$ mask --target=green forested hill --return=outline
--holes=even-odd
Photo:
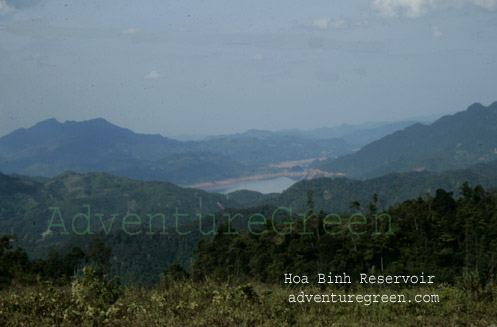
[[[125,282],[135,283],[139,281],[145,283],[155,282],[165,265],[175,262],[188,266],[196,243],[213,229],[211,215],[215,213],[215,225],[228,219],[229,215],[233,216],[240,214],[239,218],[233,220],[232,225],[235,230],[246,229],[246,220],[251,213],[270,215],[275,208],[271,206],[252,206],[256,199],[265,196],[255,192],[252,200],[244,196],[244,191],[239,195],[228,196],[195,189],[182,188],[167,182],[147,182],[118,177],[103,173],[80,174],[73,172],[66,172],[43,183],[39,183],[23,176],[12,177],[0,173],[0,235],[11,234],[17,237],[19,245],[27,250],[31,258],[44,258],[52,248],[64,254],[75,245],[86,250],[94,237],[98,237],[113,249],[113,271],[121,276]],[[90,227],[91,235],[76,235],[85,231],[87,226],[85,218],[80,216],[72,226],[73,217],[78,214],[85,214],[89,211],[85,205],[90,205]],[[140,216],[141,225],[128,225],[123,229],[123,219],[128,213]],[[59,215],[55,214],[54,206],[58,208],[66,230],[61,225]],[[155,216],[151,225],[149,215],[164,214],[164,224],[161,216]],[[52,235],[45,234],[52,218]],[[174,215],[177,208],[180,215],[177,223]],[[204,218],[201,232],[199,223],[199,216]],[[128,221],[135,222],[136,218],[130,217]],[[249,206],[253,207],[245,209],[235,209]],[[150,225],[154,231],[150,236]]]
[[[149,285],[158,281],[163,270],[170,264],[177,263],[184,267],[189,267],[194,260],[193,255],[197,242],[201,239],[211,240],[219,224],[227,223],[229,216],[233,218],[230,224],[232,233],[243,231],[247,232],[247,221],[252,214],[261,214],[270,218],[276,207],[266,205],[243,209],[225,209],[215,213],[213,218],[211,214],[203,216],[201,225],[198,217],[194,220],[183,223],[179,226],[167,227],[164,232],[160,226],[155,226],[153,235],[147,235],[148,229],[137,235],[128,235],[120,229],[106,235],[103,231],[90,236],[74,236],[58,244],[58,249],[70,249],[76,246],[86,251],[94,236],[102,239],[106,246],[112,249],[112,257],[110,261],[112,265],[112,273],[119,275],[122,281],[127,284],[135,284],[139,283]]]
[[[428,126],[418,123],[384,137],[365,146],[356,153],[319,163],[318,168],[331,172],[338,172],[345,173],[347,177],[357,178],[381,176],[390,172],[401,172],[421,170],[438,171],[461,168],[480,162],[487,162],[497,159],[497,102],[487,107],[480,104],[473,104],[465,111],[452,115],[443,117]]]
[[[181,223],[194,219],[196,214],[204,215],[218,211],[225,207],[238,207],[235,201],[229,200],[223,195],[192,189],[182,188],[167,182],[147,182],[118,177],[103,173],[80,174],[72,172],[66,172],[42,184],[31,181],[0,174],[0,234],[15,234],[24,246],[40,249],[46,248],[44,244],[50,244],[51,237],[42,234],[47,230],[50,221],[54,213],[49,207],[58,207],[69,234],[73,235],[71,223],[74,215],[88,212],[83,205],[90,204],[91,226],[92,231],[101,229],[101,223],[95,214],[100,213],[104,222],[109,224],[110,214],[117,214],[113,227],[117,228],[123,218],[128,212],[142,216],[143,224],[147,223],[146,214],[162,213],[167,216],[166,225],[171,227],[175,223],[172,215],[178,207],[180,213],[188,215],[181,218]],[[53,222],[59,223],[58,215]],[[58,235],[57,242],[62,237],[67,237]]]
[[[195,266],[196,271],[204,277],[225,279],[229,277],[235,280],[256,280],[277,284],[285,274],[314,276],[323,272],[337,275],[345,272],[354,277],[362,273],[386,275],[418,275],[423,272],[435,276],[438,283],[463,283],[463,277],[476,288],[487,283],[491,285],[496,281],[495,258],[497,251],[497,195],[494,191],[487,192],[480,186],[473,188],[465,184],[460,187],[461,196],[457,198],[450,192],[440,189],[432,196],[405,201],[383,212],[375,200],[369,208],[356,216],[328,216],[328,212],[320,212],[313,216],[308,212],[306,218],[277,225],[277,232],[269,222],[259,233],[241,233],[235,236],[218,235],[210,242],[199,242]],[[386,214],[375,219],[376,214],[381,212]],[[218,256],[219,251],[226,255]]]
[[[360,203],[361,209],[366,210],[373,194],[378,194],[379,207],[386,208],[398,202],[419,197],[424,197],[428,194],[433,194],[439,188],[458,193],[460,186],[467,182],[472,186],[481,185],[488,188],[497,188],[497,160],[491,162],[473,165],[465,169],[441,172],[430,172],[426,171],[418,172],[393,173],[371,179],[359,180],[344,178],[321,178],[310,180],[302,180],[279,194],[261,195],[256,203],[260,204],[265,203],[277,206],[288,206],[298,211],[305,210],[307,204],[306,195],[308,191],[313,191],[316,210],[321,210],[329,212],[348,212],[352,200]],[[252,198],[257,197],[251,193]]]
[[[122,276],[125,282],[150,282],[155,280],[165,265],[176,262],[188,267],[196,242],[205,236],[200,230],[199,214],[202,218],[204,232],[212,229],[212,214],[215,214],[215,225],[239,214],[232,224],[235,230],[247,230],[247,220],[252,213],[260,213],[269,218],[277,207],[290,207],[294,216],[306,213],[308,206],[308,192],[312,191],[314,210],[346,214],[350,212],[351,201],[359,201],[354,210],[368,212],[373,195],[377,194],[377,207],[382,210],[408,199],[426,198],[427,194],[434,196],[437,189],[442,188],[453,192],[457,197],[464,182],[468,181],[470,186],[482,185],[487,188],[497,186],[497,161],[488,163],[474,165],[467,169],[437,173],[423,172],[397,173],[363,181],[340,178],[335,179],[323,178],[297,183],[281,194],[263,194],[251,191],[239,191],[224,195],[192,189],[186,189],[167,182],[147,182],[118,177],[103,173],[82,174],[67,172],[42,183],[21,176],[13,177],[0,174],[0,234],[13,234],[17,236],[20,245],[28,250],[31,257],[36,258],[44,257],[51,249],[67,251],[76,245],[85,250],[93,237],[98,236],[114,250],[113,263],[115,272]],[[74,233],[71,221],[76,214],[87,213],[86,204],[91,206],[90,218],[92,235],[79,236]],[[123,232],[122,221],[127,213],[139,215],[141,225],[127,225],[131,233],[140,230],[138,235],[129,235]],[[44,235],[52,218],[55,224],[60,223],[59,218],[49,207],[58,207],[69,235],[62,235],[63,228],[55,225],[53,235]],[[154,235],[147,234],[150,230],[148,214],[158,214],[164,214],[166,235],[159,232],[164,231],[161,217],[155,219],[152,224]],[[85,231],[85,219],[80,217],[75,224],[76,231]],[[174,216],[176,207],[186,217],[179,217],[177,225]]]

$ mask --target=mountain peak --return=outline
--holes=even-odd
[[[76,124],[80,125],[85,124],[83,125],[102,126],[116,126],[105,119],[100,117],[97,118],[95,118],[83,121],[79,121],[67,120],[63,123],[66,124]]]
[[[85,121],[89,123],[102,124],[108,124],[113,125],[110,122],[105,119],[101,117],[98,117],[96,118]]]
[[[57,126],[61,124],[59,121],[54,118],[49,118],[49,119],[42,121],[36,124],[35,126],[41,126],[46,127]]]
[[[480,103],[474,103],[468,107],[466,111],[469,112],[474,112],[479,111],[483,109],[485,109],[487,108]]]

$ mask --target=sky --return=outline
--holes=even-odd
[[[139,1],[117,0],[78,1],[46,0],[0,0],[0,136],[22,127],[26,128],[48,118],[79,121],[102,117],[115,124],[140,133],[156,133],[172,137],[187,134],[223,134],[255,129],[277,130],[291,128],[309,129],[346,123],[355,124],[371,121],[392,121],[435,114],[461,111],[477,101],[487,106],[497,100],[497,0],[361,0],[353,1],[309,0],[209,0],[201,1],[181,0]]]

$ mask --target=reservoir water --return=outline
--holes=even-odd
[[[214,192],[225,194],[239,190],[249,190],[267,194],[268,193],[280,193],[288,188],[299,180],[282,176],[284,177],[280,177],[269,179],[258,180],[250,181],[243,181],[230,184],[226,185],[220,185],[207,188],[205,190],[209,191]]]

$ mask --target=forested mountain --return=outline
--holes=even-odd
[[[497,159],[497,102],[487,107],[480,104],[473,104],[465,111],[443,117],[428,126],[418,123],[384,137],[365,146],[356,153],[319,163],[316,167],[331,172],[338,172],[345,173],[347,177],[358,178],[380,176],[390,172],[421,171],[421,170],[438,171],[461,168],[480,162],[488,162]]]
[[[55,176],[67,170],[82,172],[107,172],[122,176],[149,180],[153,179],[170,181],[178,183],[186,183],[199,181],[198,166],[205,167],[205,174],[200,176],[200,180],[215,178],[226,178],[238,175],[246,171],[246,167],[222,155],[204,152],[194,154],[188,151],[190,145],[158,135],[137,134],[127,129],[121,128],[101,119],[97,119],[81,122],[68,121],[61,123],[52,118],[27,129],[20,129],[0,138],[0,170],[7,173],[14,172],[27,175]]]
[[[283,170],[270,165],[288,161],[294,161],[321,158],[335,158],[352,152],[354,148],[411,124],[416,121],[404,121],[389,123],[372,123],[360,125],[343,125],[332,128],[322,128],[311,131],[285,130],[275,132],[254,130],[236,134],[212,136],[200,141],[192,141],[182,142],[159,135],[139,134],[112,124],[101,118],[81,122],[69,121],[61,123],[54,119],[43,121],[30,128],[22,128],[0,138],[0,171],[7,173],[18,173],[23,175],[53,177],[67,170],[71,170],[82,173],[91,172],[106,172],[114,175],[145,180],[161,180],[183,185],[188,185],[253,175],[261,175],[281,172]]]
[[[497,187],[497,161],[485,164],[478,164],[465,169],[438,173],[426,172],[397,173],[363,181],[340,178],[335,179],[323,178],[298,182],[281,194],[263,194],[251,191],[238,191],[225,195],[217,194],[195,189],[183,188],[167,182],[142,181],[113,176],[105,173],[80,174],[73,172],[67,172],[41,183],[22,176],[12,177],[0,173],[0,233],[13,233],[26,242],[40,242],[43,238],[53,212],[48,207],[58,207],[69,224],[74,215],[86,211],[83,204],[91,204],[91,216],[101,212],[107,220],[111,214],[118,214],[117,223],[128,212],[140,215],[159,213],[171,216],[176,208],[189,216],[180,223],[195,219],[197,214],[215,213],[225,208],[246,208],[263,205],[292,207],[296,212],[306,209],[307,191],[313,191],[316,210],[322,210],[330,212],[348,212],[351,201],[358,201],[365,210],[373,194],[378,194],[379,206],[387,208],[397,202],[426,195],[440,188],[455,192],[467,180],[471,186]],[[98,230],[102,228],[97,218],[96,219],[93,226]],[[167,226],[173,226],[175,222],[172,218],[167,218]]]
[[[282,134],[274,132],[254,130],[251,130],[245,133],[207,138],[205,141],[198,142],[194,144],[194,148],[198,151],[202,151],[217,152],[230,157],[246,165],[264,165],[286,161],[303,160],[313,158],[323,158],[336,157],[351,152],[351,148],[343,139],[335,138],[318,139],[288,134]]]
[[[495,260],[497,231],[496,225],[497,193],[486,191],[480,186],[473,188],[464,183],[459,189],[460,196],[456,198],[453,194],[442,189],[437,189],[432,196],[404,201],[393,207],[383,210],[377,207],[378,202],[373,199],[368,209],[355,216],[327,216],[328,212],[316,212],[310,199],[306,217],[275,226],[269,221],[256,233],[243,233],[229,236],[222,233],[227,229],[224,225],[219,228],[219,233],[211,242],[201,241],[198,245],[194,269],[201,277],[248,281],[257,280],[269,283],[281,283],[282,276],[290,271],[292,275],[313,277],[322,272],[333,276],[345,273],[351,276],[358,276],[362,273],[386,275],[418,275],[422,272],[435,276],[438,283],[458,283],[464,278],[466,283],[474,283],[472,287],[476,293],[479,284],[492,284],[495,280]],[[379,212],[388,214],[376,219],[374,215]],[[359,227],[351,222],[364,221]]]
[[[87,252],[93,238],[98,237],[114,250],[111,260],[112,272],[119,275],[124,283],[135,283],[139,282],[148,284],[157,282],[164,267],[174,262],[189,266],[196,242],[217,228],[217,224],[227,221],[230,216],[242,215],[231,223],[234,230],[247,230],[246,220],[250,215],[256,213],[270,216],[276,207],[270,206],[255,206],[244,209],[235,209],[247,205],[238,203],[236,195],[231,198],[222,195],[194,189],[186,189],[167,182],[147,182],[112,176],[105,173],[80,174],[72,172],[66,172],[41,184],[22,177],[11,177],[0,173],[0,235],[14,235],[19,240],[18,244],[28,251],[31,258],[38,259],[53,256],[53,250],[59,252],[62,258],[75,246]],[[45,234],[50,225],[51,235]]]
[[[206,141],[226,139],[238,140],[249,139],[256,139],[260,140],[273,138],[277,136],[281,137],[296,136],[301,138],[314,140],[316,142],[322,142],[322,140],[341,139],[354,148],[361,147],[366,144],[381,138],[396,131],[419,122],[419,120],[407,120],[391,122],[372,122],[355,125],[345,124],[333,127],[323,127],[311,130],[289,129],[285,129],[272,132],[264,130],[258,130],[254,129],[241,133],[226,135],[218,135],[206,137]],[[428,117],[422,121],[432,121],[434,117]]]
[[[496,247],[495,211],[497,207],[496,191],[486,191],[481,186],[471,187],[465,182],[458,190],[458,196],[439,188],[432,196],[404,201],[385,210],[379,208],[377,199],[372,199],[368,209],[360,212],[355,207],[350,214],[327,216],[328,212],[316,212],[312,194],[308,194],[305,216],[289,217],[274,221],[270,218],[277,208],[269,206],[238,210],[223,210],[222,214],[241,215],[231,223],[221,218],[217,227],[207,222],[203,228],[192,222],[180,226],[183,232],[191,230],[188,234],[181,235],[173,228],[168,228],[169,235],[154,234],[126,235],[118,231],[75,237],[59,244],[58,252],[51,251],[45,261],[39,261],[32,268],[23,252],[9,252],[11,239],[4,237],[0,239],[0,261],[10,261],[11,265],[1,266],[5,278],[18,278],[20,273],[26,281],[35,273],[44,273],[53,269],[59,276],[69,273],[62,265],[74,267],[85,257],[96,262],[97,266],[119,275],[126,284],[157,282],[160,274],[168,264],[178,262],[189,269],[192,280],[230,280],[236,283],[256,281],[268,283],[279,283],[284,273],[290,271],[295,275],[315,275],[321,272],[357,276],[361,273],[373,274],[414,275],[425,272],[436,277],[438,283],[458,284],[470,291],[478,298],[485,296],[485,285],[492,285],[495,280],[494,263]],[[253,213],[267,218],[251,228],[248,224]],[[364,219],[364,223],[352,225],[352,219]],[[373,217],[378,213],[387,213],[377,220]],[[0,287],[6,283],[9,279],[0,281]],[[46,278],[57,278],[46,274]],[[102,237],[103,241],[94,237]]]
[[[394,122],[388,123],[384,123],[378,126],[374,125],[370,127],[362,129],[355,130],[351,132],[341,136],[347,143],[359,148],[369,143],[379,139],[396,131],[401,130],[405,128],[419,122],[414,120],[408,120],[404,121]]]
[[[236,217],[230,222],[232,232],[247,231],[247,222],[249,217],[254,214],[259,214],[270,217],[276,208],[272,206],[265,206],[256,206],[245,209],[226,209],[203,216],[201,225],[198,216],[178,226],[169,226],[164,231],[160,225],[154,227],[155,234],[148,233],[148,226],[144,227],[141,233],[134,235],[127,235],[120,227],[107,234],[102,231],[89,235],[81,236],[73,235],[69,238],[62,239],[58,236],[58,243],[52,243],[52,248],[59,249],[64,255],[68,249],[76,247],[87,250],[93,239],[97,237],[104,241],[106,246],[112,249],[113,255],[110,259],[112,266],[112,273],[118,275],[124,283],[129,284],[141,283],[148,285],[158,282],[162,271],[169,265],[175,263],[179,264],[183,267],[189,267],[194,260],[193,254],[197,243],[200,239],[211,239],[219,224],[227,223],[229,217]]]
[[[27,249],[32,257],[38,258],[43,257],[52,249],[64,252],[75,246],[84,249],[96,235],[114,249],[113,268],[126,282],[154,282],[165,265],[176,262],[188,267],[197,241],[210,233],[214,227],[232,217],[237,217],[232,223],[234,231],[247,230],[247,219],[256,212],[270,218],[277,207],[291,208],[294,219],[308,210],[308,195],[312,193],[313,209],[319,211],[347,214],[353,210],[368,212],[375,197],[377,210],[383,210],[404,200],[435,196],[437,188],[443,188],[457,196],[466,180],[471,188],[480,185],[489,188],[497,186],[497,161],[489,163],[474,165],[467,169],[438,173],[424,172],[396,173],[364,181],[352,180],[344,178],[333,179],[325,178],[299,182],[281,194],[265,194],[249,191],[238,191],[224,195],[192,189],[182,188],[167,182],[147,182],[118,177],[103,173],[82,174],[67,172],[46,181],[38,182],[23,176],[12,177],[0,173],[0,234],[15,234],[19,240],[20,245]],[[140,216],[140,225],[127,225],[132,236],[123,231],[123,219],[128,214]],[[86,205],[90,205],[90,235],[79,235],[75,234],[86,230],[85,216],[88,212]],[[58,208],[68,234],[63,236],[58,214],[51,208]],[[164,214],[165,224],[159,216],[151,223],[148,214]],[[54,235],[46,235],[47,228],[52,223]],[[181,215],[177,222],[174,215],[177,207]],[[74,216],[79,214],[78,220],[72,225]],[[202,216],[202,228],[198,218]],[[148,234],[152,227],[154,234]],[[130,216],[131,222],[137,219]]]
[[[193,220],[197,214],[203,215],[216,212],[226,207],[237,207],[239,204],[223,195],[192,189],[182,188],[168,182],[147,182],[118,177],[103,173],[80,174],[72,172],[66,172],[44,183],[40,183],[0,174],[0,234],[15,234],[26,247],[41,252],[46,251],[53,242],[60,243],[62,237],[68,239],[75,235],[72,225],[72,219],[76,214],[89,212],[85,205],[90,205],[91,232],[102,230],[103,225],[111,230],[121,227],[123,217],[128,213],[136,214],[142,217],[145,233],[149,223],[147,214],[163,213],[167,218],[165,222],[166,227],[177,225],[173,215],[177,207],[179,213],[187,215],[179,218],[180,225]],[[54,227],[55,234],[51,236],[45,234],[53,217],[54,224],[60,224],[59,216],[49,207],[57,207],[64,222],[68,235],[62,235],[63,227]],[[85,230],[84,226],[80,227],[76,221],[76,230]],[[162,226],[162,220],[157,219],[157,225]],[[103,214],[102,218],[98,218],[95,214]],[[114,213],[115,219],[111,218]]]
[[[465,169],[441,172],[430,172],[426,171],[418,172],[394,173],[366,180],[357,180],[345,178],[323,178],[300,181],[281,193],[273,196],[269,195],[258,203],[269,203],[275,205],[289,206],[297,209],[306,208],[306,193],[311,189],[314,193],[315,209],[330,212],[348,212],[351,201],[360,202],[362,210],[367,210],[372,194],[377,193],[380,207],[387,208],[397,202],[424,196],[428,194],[434,195],[436,189],[441,188],[456,193],[466,180],[472,186],[482,185],[487,188],[497,188],[497,160],[487,163],[473,165]]]
[[[259,173],[260,170],[266,171],[255,166],[246,165],[239,162],[226,155],[216,153],[201,151],[185,151],[171,154],[161,159],[152,162],[148,161],[135,161],[131,164],[120,166],[110,166],[108,170],[114,175],[147,181],[167,181],[181,185],[188,185],[202,182],[206,182],[226,179]]]
[[[330,139],[316,140],[294,135],[282,135],[270,132],[264,133],[248,133],[242,137],[238,135],[218,137],[196,142],[181,142],[158,135],[137,134],[129,130],[114,125],[101,118],[80,122],[68,121],[61,123],[52,118],[27,129],[20,129],[0,138],[0,171],[7,173],[16,173],[33,176],[53,177],[67,170],[71,170],[83,173],[90,172],[105,172],[120,176],[148,180],[162,180],[184,185],[258,174],[270,173],[281,170],[267,166],[271,163],[326,157],[336,157],[350,152],[351,148],[342,139]]]

